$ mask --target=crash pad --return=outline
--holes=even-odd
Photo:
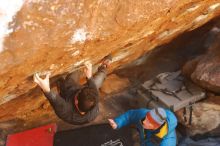
[[[162,73],[158,75],[154,78],[145,82],[142,84],[141,89],[137,91],[141,96],[145,98],[148,103],[153,101],[159,106],[168,108],[175,112],[182,108],[186,107],[206,97],[206,94],[204,90],[194,84],[193,82],[182,76],[180,71],[176,71],[178,72],[170,72]]]
[[[54,146],[133,146],[134,144],[133,140],[132,139],[132,131],[130,127],[125,127],[118,130],[114,130],[108,125],[110,124],[101,124],[99,125],[94,125],[81,128],[64,131],[57,132],[55,135],[54,142]]]
[[[48,125],[36,128],[22,132],[16,133],[17,134],[12,134],[8,135],[7,139],[6,146],[53,146],[53,142],[54,134],[56,133],[57,129],[57,125],[55,124],[51,124],[49,125]]]

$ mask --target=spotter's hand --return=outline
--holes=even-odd
[[[108,119],[110,126],[114,129],[118,128],[117,127],[117,125],[113,119]]]

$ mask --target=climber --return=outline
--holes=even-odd
[[[147,109],[142,109],[130,110],[125,113],[114,119],[108,119],[110,124],[113,129],[118,129],[124,126],[131,124],[135,124],[138,130],[140,138],[141,146],[153,146],[151,139],[152,138],[157,139],[161,142],[159,146],[176,146],[176,134],[175,129],[177,125],[177,120],[175,116],[170,110],[166,110],[162,108],[155,108],[151,110]]]
[[[95,119],[99,112],[98,102],[99,98],[99,91],[98,91],[102,84],[105,78],[106,78],[107,68],[110,64],[112,59],[111,55],[107,55],[102,61],[98,68],[98,72],[92,77],[92,64],[88,62],[85,65],[84,73],[85,73],[87,79],[87,83],[83,85],[79,84],[80,75],[80,71],[75,71],[69,74],[65,77],[61,77],[57,82],[58,93],[54,92],[55,91],[50,90],[49,74],[46,75],[45,79],[41,78],[37,72],[33,78],[35,83],[39,85],[47,99],[48,99],[55,112],[59,118],[71,124],[82,124],[87,123]]]

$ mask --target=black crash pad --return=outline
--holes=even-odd
[[[134,141],[132,139],[132,132],[131,128],[127,127],[122,128],[118,130],[114,130],[108,125],[110,124],[103,124],[99,125],[94,125],[86,127],[71,130],[58,132],[55,135],[54,142],[54,146],[132,146],[134,145]]]

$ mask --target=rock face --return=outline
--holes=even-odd
[[[101,88],[101,92],[102,92],[108,95],[109,94],[115,93],[119,92],[129,86],[130,84],[129,80],[127,78],[123,78],[125,79],[119,77],[115,74],[111,74],[105,81],[102,87]]]
[[[214,92],[216,93],[220,93],[220,49],[220,34],[219,23],[217,23],[207,34],[209,35],[208,39],[204,42],[205,47],[208,47],[208,51],[204,54],[195,58],[184,65],[183,70],[184,75],[185,75],[195,82],[195,83],[208,91]],[[191,126],[187,125],[189,126],[188,132],[189,130],[190,135],[202,135],[206,134],[214,136],[219,136],[220,122],[219,118],[220,114],[220,100],[219,96],[209,95],[210,97],[206,100],[196,104],[193,107],[193,117],[192,124]],[[188,124],[183,122],[183,118],[182,111],[178,113],[179,117],[179,118],[182,124],[186,125]]]
[[[188,122],[190,121],[185,122],[183,117],[183,112],[182,110],[177,112],[177,115],[180,123],[181,123],[188,126],[187,130],[191,136],[199,135],[203,135],[207,134],[210,136],[219,136],[220,134],[220,103],[219,96],[213,96],[206,99],[206,100],[199,103],[194,104],[193,106],[192,121],[192,125],[188,125]],[[188,120],[189,118],[189,113],[190,113],[187,109],[186,116]]]
[[[188,62],[184,65],[183,70],[184,74],[190,78],[196,83],[202,87],[210,91],[217,92],[215,93],[220,93],[220,52],[219,47],[220,49],[220,42],[219,44],[220,38],[220,29],[216,27],[214,27],[211,31],[214,29],[216,31],[214,37],[215,35],[215,40],[213,44],[209,49],[207,53],[192,60]]]
[[[32,74],[38,71],[43,72],[51,72],[52,76],[51,80],[53,81],[57,75],[77,69],[81,69],[83,63],[89,60],[95,65],[105,56],[111,52],[113,55],[113,63],[110,71],[122,65],[132,61],[144,54],[144,53],[170,41],[183,32],[192,30],[204,24],[213,18],[220,15],[220,2],[211,0],[204,1],[190,0],[179,1],[177,0],[140,0],[138,2],[131,0],[125,0],[121,1],[115,0],[108,1],[96,0],[89,1],[75,0],[62,1],[56,0],[43,1],[37,0],[27,0],[10,24],[12,31],[4,40],[4,51],[0,53],[0,58],[1,62],[0,67],[0,126],[3,129],[13,128],[15,124],[20,123],[17,130],[34,126],[57,120],[56,116],[52,111],[47,100],[42,96],[40,91],[32,81]],[[11,120],[11,125],[4,124]]]
[[[188,62],[184,65],[183,70],[184,74],[190,78],[198,85],[209,91],[215,92],[216,93],[220,93],[220,69],[219,71],[220,65],[220,49],[219,51],[220,45],[219,41],[220,39],[220,29],[217,27],[213,27],[213,28],[209,33],[209,40],[204,44],[208,44],[210,40],[211,41],[214,42],[209,49],[207,53],[196,58]],[[190,134],[191,135],[202,135],[206,134],[214,136],[219,136],[220,122],[220,103],[219,96],[213,96],[213,95],[206,100],[200,103],[195,104],[193,107],[192,125],[191,126],[190,125],[188,130]],[[187,124],[183,122],[183,117],[181,113],[178,113],[180,121],[185,125],[187,125]]]
[[[201,58],[198,62],[195,69],[191,75],[191,77],[194,81],[195,82],[200,85],[204,88],[211,91],[218,93],[220,93],[220,42],[219,44],[220,38],[220,34],[219,37],[217,39],[218,42],[212,46],[207,54],[202,57],[199,58]]]

